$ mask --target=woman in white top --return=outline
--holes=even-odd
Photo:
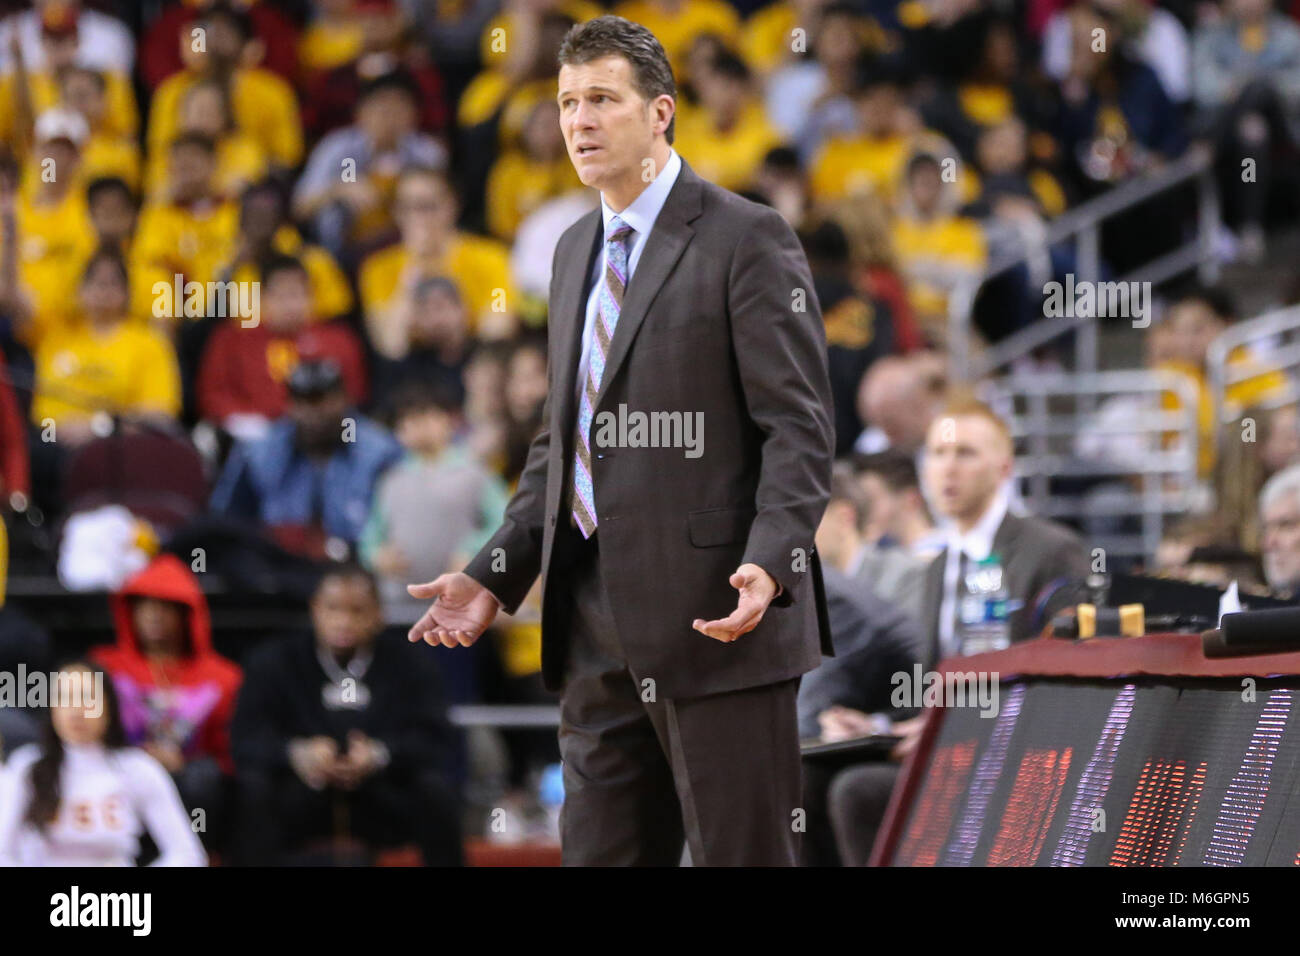
[[[168,773],[155,759],[138,749],[126,745],[112,680],[79,661],[60,669],[58,683],[47,691],[50,699],[39,742],[16,749],[0,774],[0,866],[134,866],[141,836],[146,829],[160,851],[155,866],[206,866],[207,857]],[[59,693],[74,688],[84,689],[86,693]]]

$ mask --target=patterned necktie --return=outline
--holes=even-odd
[[[635,231],[616,216],[611,219],[606,239],[606,264],[603,282],[598,293],[595,339],[589,355],[588,370],[579,407],[573,471],[573,518],[584,538],[590,538],[596,529],[597,519],[592,480],[590,434],[596,397],[599,391],[610,346],[620,314],[628,276],[628,240]]]

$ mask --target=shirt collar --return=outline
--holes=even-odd
[[[955,522],[949,522],[947,529],[948,544],[953,553],[962,552],[974,560],[984,560],[992,551],[994,538],[1007,514],[1010,498],[1011,482],[1004,482],[999,488],[989,506],[974,527],[964,534],[959,532]]]
[[[611,219],[616,215],[636,232],[634,241],[649,234],[663,207],[681,169],[681,160],[676,151],[670,148],[670,156],[664,168],[628,206],[620,213],[613,212],[601,196],[601,206],[605,235],[609,235]]]

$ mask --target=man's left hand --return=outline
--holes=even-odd
[[[757,564],[747,563],[740,566],[729,579],[729,583],[740,592],[737,608],[728,618],[706,622],[702,619],[694,619],[693,628],[708,636],[728,644],[752,630],[758,625],[778,589],[775,580]]]

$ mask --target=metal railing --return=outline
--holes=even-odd
[[[1142,281],[1157,284],[1196,267],[1202,280],[1210,283],[1218,277],[1213,245],[1220,224],[1220,207],[1210,152],[1194,148],[1175,161],[1150,174],[1125,183],[1062,214],[1048,224],[1042,239],[1031,247],[993,262],[980,274],[956,286],[948,297],[948,345],[953,381],[972,383],[1003,369],[1042,346],[1071,333],[1075,333],[1075,371],[1090,373],[1098,370],[1098,326],[1096,317],[1081,316],[1045,317],[995,344],[978,356],[972,356],[970,346],[974,302],[984,284],[1067,240],[1075,240],[1076,281],[1096,282],[1101,276],[1100,233],[1105,221],[1159,195],[1195,179],[1197,186],[1197,226],[1195,236],[1183,245],[1155,259],[1118,281],[1125,282]]]
[[[1015,467],[1022,500],[1031,514],[1068,522],[1082,528],[1089,548],[1102,548],[1108,556],[1153,560],[1168,518],[1207,506],[1204,490],[1198,483],[1199,430],[1197,382],[1186,374],[1171,370],[1129,370],[1107,372],[1017,375],[987,382],[981,390],[989,402],[1002,413],[1010,425],[1017,450]],[[1177,411],[1163,408],[1163,395],[1171,391],[1178,399]]]
[[[1233,324],[1212,341],[1207,351],[1206,369],[1216,422],[1221,425],[1232,422],[1243,410],[1228,399],[1233,387],[1262,375],[1281,372],[1286,376],[1288,387],[1265,396],[1259,403],[1263,408],[1276,408],[1296,402],[1295,383],[1300,380],[1300,305],[1271,311],[1252,319]],[[1241,354],[1245,352],[1244,361],[1234,361],[1233,356]],[[1220,438],[1224,430],[1220,428],[1215,431]]]

